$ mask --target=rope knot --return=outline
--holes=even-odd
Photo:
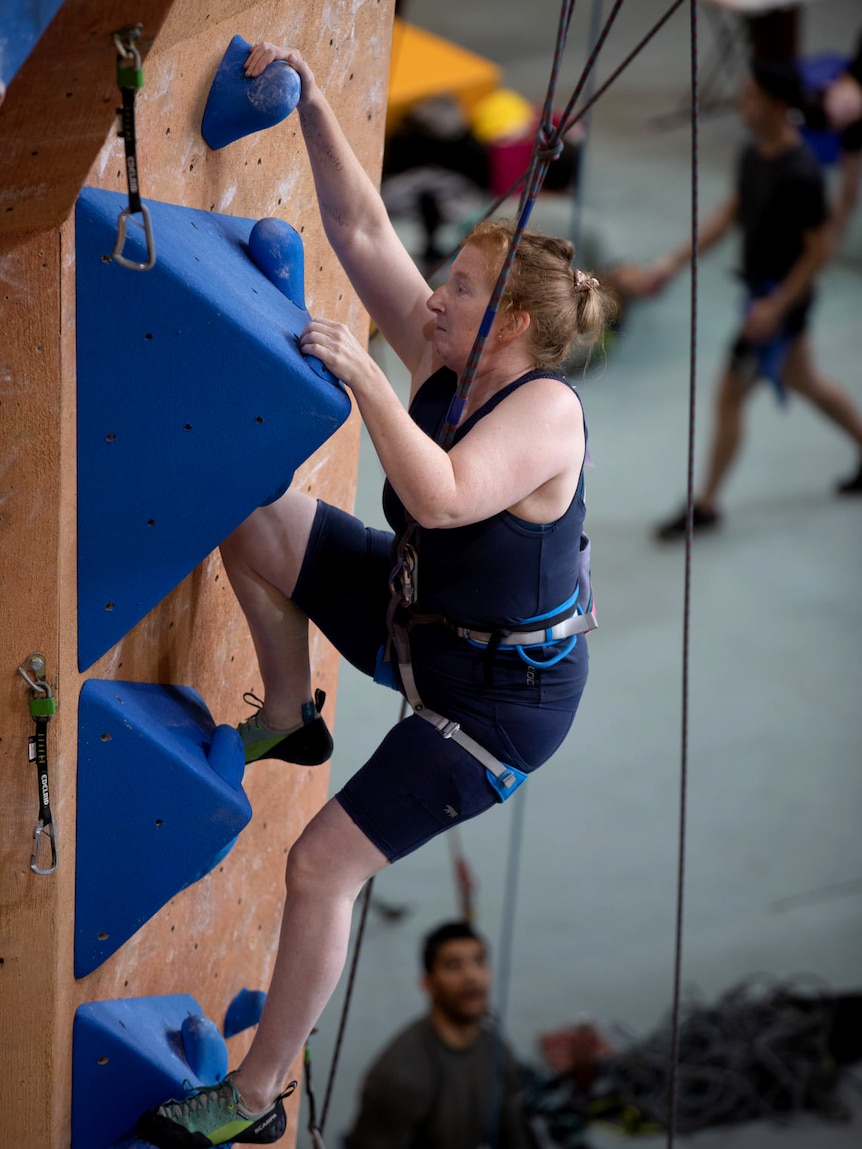
[[[564,146],[562,139],[555,127],[542,124],[538,130],[536,140],[536,154],[539,159],[549,163],[559,159],[562,154]]]

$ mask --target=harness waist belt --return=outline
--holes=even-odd
[[[516,646],[540,645],[564,638],[587,633],[596,628],[598,624],[594,614],[590,612],[583,614],[575,614],[551,627],[528,631],[521,630],[488,632],[465,627],[454,627],[458,636],[486,646],[501,633],[505,641],[505,645]]]

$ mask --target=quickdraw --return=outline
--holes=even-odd
[[[28,762],[36,762],[39,806],[37,819],[33,832],[33,845],[29,867],[33,873],[42,876],[55,873],[58,863],[57,829],[51,813],[48,766],[47,737],[48,723],[56,712],[56,700],[46,677],[46,659],[42,653],[32,653],[24,664],[18,667],[18,671],[30,687],[29,709],[35,725],[35,733],[28,738]],[[50,842],[51,861],[49,865],[41,865],[45,841]]]
[[[132,270],[145,271],[152,268],[156,261],[154,240],[149,212],[140,195],[136,149],[135,116],[135,95],[144,84],[141,57],[136,44],[142,29],[141,24],[134,24],[114,33],[113,40],[117,50],[117,82],[122,98],[122,108],[118,109],[122,124],[119,134],[124,141],[129,205],[119,214],[117,235],[112,255],[113,260],[121,266]],[[133,260],[123,255],[126,238],[126,227],[129,216],[137,214],[142,217],[145,236],[147,257],[145,262]]]

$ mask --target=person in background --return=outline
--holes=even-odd
[[[828,126],[840,134],[840,183],[833,214],[835,244],[839,244],[843,238],[849,219],[856,207],[862,175],[862,34],[859,35],[854,56],[847,67],[826,89],[823,96],[823,109]]]
[[[372,1064],[364,1080],[358,1114],[344,1143],[345,1149],[476,1149],[493,1145],[501,1149],[531,1149],[535,1144],[523,1110],[517,1065],[499,1034],[487,1021],[490,974],[486,943],[467,922],[452,922],[439,926],[424,940],[422,986],[428,998],[429,1010],[396,1035]]]
[[[718,386],[715,423],[706,478],[695,500],[692,528],[700,533],[720,526],[719,495],[742,443],[745,405],[758,378],[770,378],[782,400],[790,390],[806,399],[851,439],[861,451],[857,471],[836,485],[838,495],[862,494],[862,417],[848,392],[822,376],[814,364],[807,330],[816,280],[832,249],[832,234],[823,176],[816,158],[803,141],[788,112],[800,103],[801,89],[793,62],[755,60],[740,97],[740,116],[753,137],[740,156],[735,190],[703,224],[698,238],[700,251],[707,251],[735,225],[742,231],[742,276],[747,292],[747,309]],[[646,268],[641,287],[648,293],[658,291],[691,260],[691,244],[686,243]],[[656,538],[665,541],[684,537],[687,528],[684,510],[656,527]]]

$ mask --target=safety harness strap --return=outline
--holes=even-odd
[[[396,620],[391,629],[404,696],[414,712],[432,725],[444,738],[451,739],[470,753],[492,775],[492,784],[502,800],[509,796],[525,779],[526,775],[494,757],[491,753],[463,731],[458,722],[448,719],[425,706],[418,692],[413,671],[407,629]]]

